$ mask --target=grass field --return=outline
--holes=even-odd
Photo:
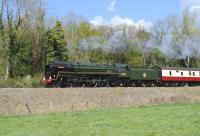
[[[128,135],[133,136],[200,136],[200,104],[181,104],[177,105],[168,105],[152,106],[129,108],[120,108],[100,110],[93,110],[85,112],[64,113],[43,115],[21,116],[0,116],[0,135],[3,136],[99,136],[124,136]]]

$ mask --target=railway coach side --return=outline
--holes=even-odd
[[[185,83],[189,83],[200,84],[200,69],[183,68],[161,68],[161,72],[162,76],[161,77],[161,81],[166,82],[172,82]]]

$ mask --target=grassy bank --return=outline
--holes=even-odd
[[[38,75],[33,76],[35,77],[25,77],[21,78],[23,77],[13,78],[15,79],[11,78],[7,79],[8,80],[0,79],[0,88],[34,88],[43,87],[40,85],[40,81],[42,78],[42,74]]]
[[[131,108],[109,109],[105,110],[81,112],[69,113],[51,114],[47,115],[27,116],[19,116],[15,117],[7,116],[0,116],[0,135],[5,136],[25,136],[29,135],[36,136],[82,136],[103,135],[114,136],[118,135],[121,136],[126,135],[149,136],[169,136],[173,135],[182,136],[199,136],[200,124],[200,104],[188,104],[184,105],[167,105],[157,106],[143,107]]]
[[[190,88],[187,87],[183,88],[6,88],[0,89],[0,114],[7,115],[20,115],[29,114],[26,104],[30,107],[31,114],[46,114],[50,112],[63,112],[80,111],[84,111],[94,109],[102,109],[109,108],[126,107],[146,105],[174,104],[181,103],[195,103],[200,102],[200,88],[198,87]]]

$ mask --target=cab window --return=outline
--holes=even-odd
[[[127,65],[121,64],[116,64],[116,67],[117,71],[122,72],[128,71],[128,69]]]

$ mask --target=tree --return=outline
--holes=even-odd
[[[45,37],[46,39],[45,31],[46,33],[45,26],[45,12],[43,8],[43,6],[41,0],[38,0],[38,2],[36,6],[35,11],[33,14],[35,15],[35,17],[33,21],[31,21],[31,23],[36,22],[32,25],[34,25],[34,28],[31,29],[31,32],[33,36],[34,41],[33,50],[33,67],[35,72],[41,72],[43,70],[44,66],[44,50],[46,42]],[[33,10],[32,11],[33,13]]]
[[[64,26],[65,37],[67,42],[68,50],[68,60],[74,62],[78,62],[80,59],[78,50],[79,38],[77,29],[79,28],[80,23],[84,21],[85,20],[84,17],[74,14],[76,13],[70,12],[72,13],[68,13],[64,19],[65,20],[64,23],[65,23]]]
[[[8,77],[8,71],[7,73],[6,69],[5,65],[6,67],[7,57],[7,47],[6,49],[7,44],[8,44],[5,30],[5,26],[3,18],[5,3],[5,2],[6,1],[2,0],[0,2],[0,76],[4,76],[5,73],[5,79],[9,78]]]
[[[67,61],[68,57],[68,53],[67,44],[65,40],[64,31],[63,29],[60,21],[58,21],[57,20],[56,25],[53,29],[47,31],[47,39],[46,56],[46,63],[50,63],[54,61]]]
[[[18,59],[22,41],[20,41],[23,36],[24,32],[21,32],[25,30],[21,28],[22,24],[22,17],[25,10],[24,5],[24,1],[22,0],[10,0],[5,2],[6,8],[6,14],[5,12],[7,19],[7,31],[9,40],[8,51],[8,63],[7,68],[9,72],[9,76],[12,77],[17,76],[18,74],[17,72],[21,61]],[[26,73],[25,71],[24,73]]]
[[[91,37],[97,36],[101,36],[103,34],[99,31],[98,31],[90,26],[90,24],[86,22],[82,22],[79,26],[78,31],[77,29],[79,37],[79,38],[84,39]]]
[[[139,30],[136,34],[137,39],[142,42],[148,41],[150,38],[150,33],[149,33],[144,30]]]
[[[197,32],[197,28],[195,26],[196,20],[195,16],[188,11],[184,11],[183,15],[182,28],[182,33],[187,36],[190,37],[194,36]]]
[[[30,1],[22,0],[3,0],[3,4],[5,5],[2,6],[6,8],[1,8],[4,12],[3,17],[5,24],[3,28],[4,28],[4,37],[6,37],[7,44],[7,46],[4,41],[4,46],[6,45],[7,52],[7,71],[9,71],[9,76],[12,77],[20,76],[31,75],[36,71],[38,72],[39,67],[42,68],[42,65],[41,65],[43,61],[41,56],[43,55],[42,53],[42,49],[41,47],[45,40],[41,40],[39,39],[44,39],[43,37],[44,29],[42,29],[41,25],[37,25],[41,23],[37,20],[43,20],[40,18],[44,18],[44,14],[42,14],[42,8],[39,8],[36,6],[41,5],[41,0],[28,0]],[[38,11],[39,14],[35,16],[36,11]],[[37,30],[35,34],[34,30]],[[32,9],[36,9],[36,10],[32,10]],[[39,32],[37,32],[38,29]]]

